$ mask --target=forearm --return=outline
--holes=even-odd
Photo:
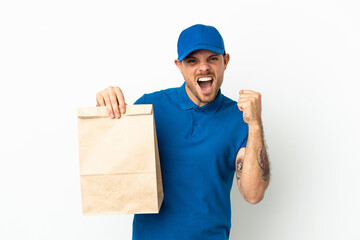
[[[265,191],[269,183],[270,177],[270,173],[269,162],[265,144],[263,130],[261,122],[260,124],[249,125],[248,139],[241,173],[239,177],[240,184],[239,187],[241,192],[246,200],[252,203],[256,203],[262,200]]]

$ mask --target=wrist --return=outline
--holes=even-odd
[[[258,121],[249,122],[248,125],[249,129],[258,130],[262,130],[262,121],[260,120]]]

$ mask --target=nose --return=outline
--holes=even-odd
[[[206,62],[201,62],[200,65],[199,69],[201,72],[205,72],[209,70],[210,69],[209,64],[205,61]]]

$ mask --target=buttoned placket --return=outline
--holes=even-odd
[[[199,108],[195,107],[195,108],[191,110],[192,121],[193,123],[191,134],[191,136],[197,135],[196,134],[196,133],[199,123],[201,111]]]
[[[200,124],[204,123],[202,119],[212,114],[215,114],[217,110],[220,106],[222,101],[222,96],[220,88],[217,96],[213,101],[202,107],[197,106],[191,101],[186,92],[185,87],[185,83],[183,83],[183,84],[179,90],[178,94],[179,98],[180,108],[190,115],[192,122],[191,121],[191,126],[188,133],[186,133],[186,137],[193,137],[198,135],[199,124]]]

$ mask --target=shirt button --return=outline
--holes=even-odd
[[[198,123],[196,122],[194,122],[195,127]]]
[[[196,112],[200,112],[200,110],[196,108],[195,110]]]

